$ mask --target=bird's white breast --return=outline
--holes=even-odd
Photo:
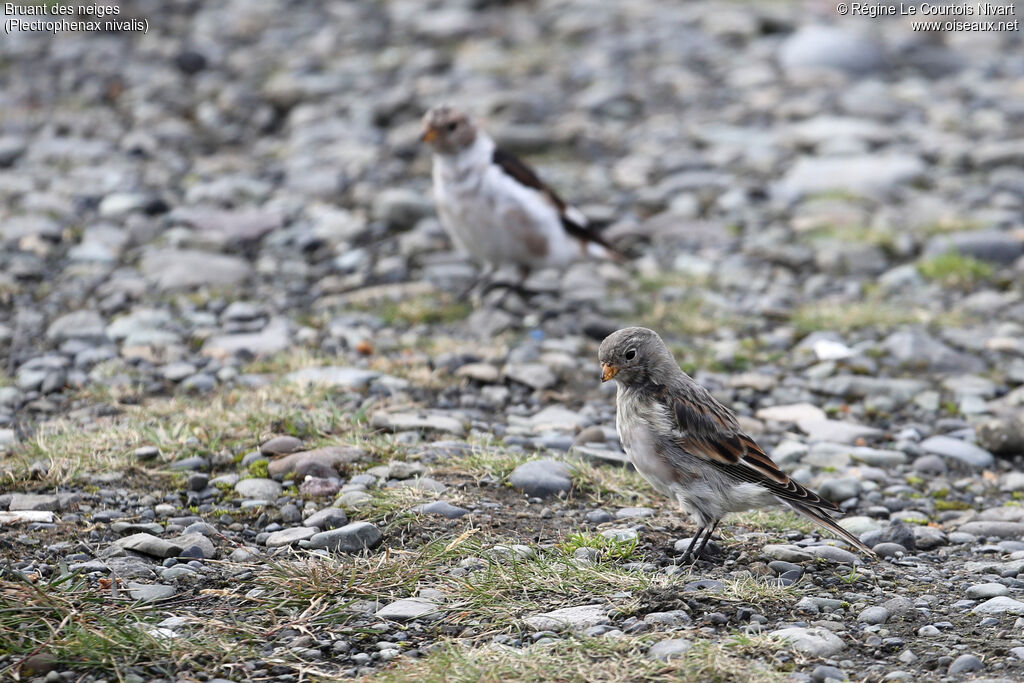
[[[538,190],[523,185],[507,174],[492,161],[494,142],[480,133],[474,145],[456,155],[434,155],[433,175],[435,197],[442,223],[458,247],[478,260],[494,265],[518,263],[532,267],[564,264],[580,257],[579,247],[563,228],[557,209]]]

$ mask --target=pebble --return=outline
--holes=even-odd
[[[983,670],[984,666],[983,662],[976,656],[971,654],[964,654],[957,657],[949,666],[947,672],[948,675],[958,675],[964,673]]]
[[[339,528],[317,533],[309,538],[310,547],[334,550],[350,553],[357,553],[367,550],[372,550],[379,546],[383,539],[381,532],[373,525],[367,522],[357,521],[348,524]]]
[[[509,482],[517,489],[528,495],[541,498],[570,492],[572,486],[571,471],[565,463],[550,459],[543,459],[524,463],[515,468],[509,477]]]
[[[686,654],[692,647],[692,641],[685,639],[666,639],[656,643],[649,648],[647,654],[649,658],[661,661],[667,661],[675,657],[679,657]]]

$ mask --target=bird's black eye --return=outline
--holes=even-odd
[[[451,122],[447,124],[446,129],[450,132],[455,131],[458,126],[458,122]]]
[[[634,349],[630,349],[625,352],[624,356],[626,360],[630,360],[630,361],[634,359],[636,355],[636,350]]]

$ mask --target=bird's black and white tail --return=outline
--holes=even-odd
[[[875,553],[850,532],[840,526],[821,508],[791,500],[784,500],[786,504],[799,513],[803,515],[822,528],[831,532],[854,546],[868,557],[877,558]]]

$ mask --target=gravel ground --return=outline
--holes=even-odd
[[[1024,394],[1024,60],[1020,32],[914,32],[910,17],[836,17],[829,3],[392,1],[335,3],[138,1],[117,16],[148,20],[149,33],[13,33],[0,40],[0,679],[57,681],[546,680],[1020,680],[1024,673]],[[791,514],[771,510],[733,516],[696,567],[676,565],[695,527],[626,467],[615,433],[613,387],[601,385],[595,351],[602,336],[629,323],[657,328],[689,371],[741,414],[745,426],[788,471],[844,508],[844,524],[883,558],[866,562]],[[466,107],[631,254],[624,263],[590,261],[533,277],[549,294],[460,297],[476,270],[444,237],[429,196],[429,159],[417,143],[421,112],[445,100]]]

